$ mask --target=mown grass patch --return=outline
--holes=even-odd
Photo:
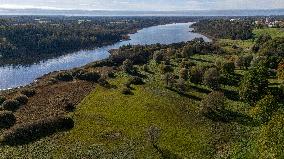
[[[122,145],[129,141],[139,141],[133,148],[135,149],[134,154],[142,157],[152,157],[159,156],[147,138],[147,129],[154,125],[158,127],[162,130],[159,140],[159,146],[181,156],[194,157],[209,157],[209,154],[213,152],[212,145],[210,146],[210,140],[211,133],[207,124],[199,123],[200,117],[197,117],[196,109],[198,108],[194,101],[185,97],[180,97],[167,90],[153,90],[149,87],[135,86],[133,91],[135,95],[129,96],[125,96],[117,89],[109,90],[99,87],[92,93],[81,103],[79,108],[74,115],[75,121],[75,128],[64,136],[61,140],[62,144],[73,146],[77,143],[84,143],[86,149],[96,142],[104,145],[112,151],[116,151],[114,145],[118,144]],[[63,148],[56,151],[59,156],[68,152],[68,149]],[[113,84],[121,84],[124,79],[113,82]]]

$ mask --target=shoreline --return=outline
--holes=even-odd
[[[98,62],[108,59],[108,58],[105,59],[92,61],[92,62],[87,63],[80,67],[79,65],[79,67],[75,67],[70,69],[61,69],[63,70],[52,71],[48,73],[42,75],[34,79],[31,83],[24,85],[16,87],[4,89],[0,89],[0,94],[2,94],[2,92],[12,91],[14,90],[21,89],[27,87],[34,86],[37,82],[38,84],[38,80],[41,79],[41,78],[46,76],[55,72],[66,70],[70,70],[78,68],[84,68],[86,66],[95,62]],[[132,34],[133,34],[137,33],[140,30],[153,27],[166,25],[177,24],[183,24],[184,22],[180,23],[169,23],[156,25],[148,27],[147,27],[140,29],[134,29],[129,32],[132,32],[126,35],[128,36]],[[97,49],[98,48],[110,46],[115,44],[119,42],[114,42],[116,43],[109,44],[99,47],[95,48]],[[125,40],[121,39],[121,41],[128,41],[132,39]],[[185,22],[186,24],[190,23],[194,23],[192,22]],[[90,51],[92,50],[87,50]],[[63,54],[62,56],[64,56]]]

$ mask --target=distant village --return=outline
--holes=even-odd
[[[255,21],[254,24],[259,27],[263,27],[278,28],[284,28],[284,20],[277,20],[274,18],[267,18],[269,17],[258,20]]]
[[[284,28],[284,20],[278,20],[274,18],[267,17],[265,18],[258,19],[253,22],[254,25],[256,25],[256,27],[261,28],[265,27],[274,28]],[[236,21],[240,21],[241,19],[242,18],[238,18],[236,19],[230,19],[231,22]]]

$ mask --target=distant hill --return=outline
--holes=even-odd
[[[210,10],[188,11],[117,11],[95,10],[58,10],[36,9],[0,9],[0,15],[57,15],[78,16],[263,16],[280,15],[284,15],[284,9],[262,10]]]

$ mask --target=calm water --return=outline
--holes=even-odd
[[[36,79],[43,75],[54,71],[63,70],[79,67],[83,66],[91,62],[108,58],[110,49],[118,48],[123,45],[132,44],[156,44],[154,43],[168,44],[180,42],[185,41],[189,41],[195,38],[200,37],[204,38],[204,40],[209,41],[209,39],[202,35],[196,33],[190,32],[192,29],[188,27],[193,23],[180,23],[178,24],[172,24],[157,26],[152,27],[143,29],[134,34],[130,35],[131,40],[116,43],[116,44],[103,47],[88,51],[81,51],[66,55],[53,59],[41,62],[40,63],[28,66],[10,66],[0,67],[0,90],[13,88],[30,84]]]

